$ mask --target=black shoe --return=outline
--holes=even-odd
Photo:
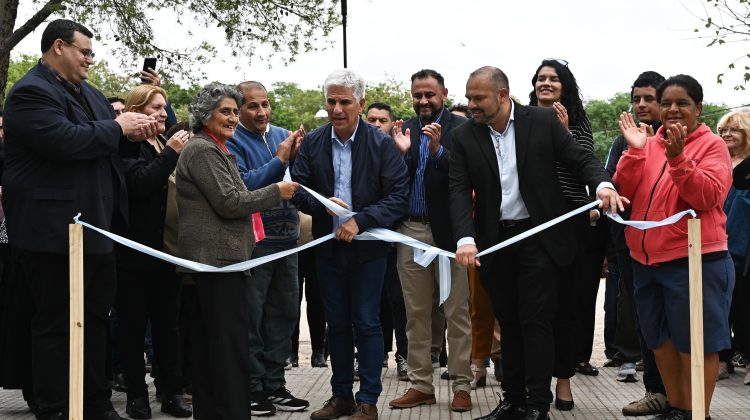
[[[311,361],[311,366],[314,367],[328,367],[325,356],[322,352],[313,352],[312,358]]]
[[[291,365],[291,367],[299,367],[299,358],[298,354],[292,354],[294,355],[290,355],[287,359],[287,363]]]
[[[387,368],[388,366],[388,355],[389,354],[385,353],[383,358],[382,365],[383,368]]]
[[[502,359],[498,359],[497,361],[493,362],[494,368],[494,375],[496,379],[498,382],[502,382],[504,378],[504,376],[502,364]]]
[[[145,397],[136,397],[134,398],[128,398],[126,408],[126,413],[130,418],[135,419],[151,419],[152,415],[151,410],[148,399]]]
[[[577,365],[576,366],[575,371],[583,375],[590,376],[598,376],[599,372],[597,368],[593,367],[589,362],[584,362]]]
[[[455,380],[456,378],[456,376],[449,373],[450,372],[446,369],[441,375],[440,378],[444,380]]]
[[[555,408],[561,411],[571,411],[574,407],[574,401],[572,400],[563,400],[556,398],[555,399],[555,403],[554,401]]]
[[[182,395],[163,395],[161,409],[162,412],[178,418],[187,418],[192,416],[192,408],[185,400]]]
[[[251,416],[270,416],[275,414],[277,410],[276,409],[272,402],[267,399],[265,392],[261,391],[251,392],[250,403],[251,410],[250,412]]]
[[[523,417],[523,420],[549,420],[549,416],[547,411],[544,411],[537,408],[533,408],[529,409],[525,417]]]
[[[49,414],[45,416],[37,417],[35,418],[46,420],[67,420],[68,418],[69,417],[62,412],[55,412]]]
[[[293,412],[305,410],[309,407],[309,401],[297,398],[291,394],[289,390],[283,386],[275,391],[266,392],[267,399],[280,411]]]
[[[526,409],[518,404],[514,404],[506,400],[500,403],[492,412],[484,416],[473,419],[476,420],[520,420],[524,419],[527,413]]]
[[[105,412],[97,419],[104,420],[127,420],[118,414],[116,410],[112,409],[110,410]],[[149,417],[147,418],[150,418],[150,414]]]
[[[127,392],[127,386],[125,382],[124,375],[123,373],[118,373],[113,376],[112,386],[112,390],[120,392]]]

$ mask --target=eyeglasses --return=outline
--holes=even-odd
[[[568,61],[563,59],[551,58],[546,58],[542,61],[553,61],[557,62],[562,65],[567,67],[568,65]]]
[[[62,40],[62,41],[71,46],[75,47],[84,57],[85,58],[89,58],[93,60],[95,57],[95,53],[91,50],[82,48],[75,44],[75,43]]]
[[[739,128],[730,127],[726,127],[718,130],[719,135],[729,134],[727,133],[735,134],[739,134],[743,131]]]

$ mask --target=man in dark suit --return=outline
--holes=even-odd
[[[332,368],[332,396],[322,409],[311,413],[311,419],[332,419],[353,413],[352,419],[377,419],[377,399],[382,391],[381,374],[383,342],[379,316],[379,310],[389,244],[378,241],[351,241],[359,233],[375,227],[391,228],[401,220],[408,210],[408,178],[405,164],[392,139],[383,132],[359,118],[364,106],[365,81],[354,72],[345,69],[330,74],[324,85],[329,123],[311,132],[303,141],[291,172],[292,179],[328,197],[333,201],[358,213],[351,217],[340,217],[329,214],[324,206],[308,193],[301,190],[291,200],[297,208],[313,217],[313,236],[317,238],[334,232],[337,240],[327,242],[316,248],[320,290],[329,329],[328,336]],[[355,399],[352,395],[354,359],[354,334],[357,338],[360,381],[360,388]]]
[[[446,250],[456,250],[449,212],[448,171],[452,144],[448,133],[466,120],[449,112],[443,104],[447,94],[443,76],[433,70],[425,69],[411,76],[411,93],[416,116],[403,124],[404,134],[398,123],[395,138],[405,158],[409,170],[411,191],[408,216],[402,222],[399,231],[410,237]],[[414,262],[413,248],[399,244],[398,249],[398,266],[407,314],[408,360],[408,373],[412,386],[403,396],[390,402],[392,408],[406,408],[435,403],[431,357],[433,296],[439,289],[438,260],[425,269]],[[451,287],[450,294],[443,307],[448,330],[447,344],[450,349],[448,364],[449,373],[456,376],[452,386],[454,394],[450,407],[454,411],[469,411],[472,407],[470,395],[472,375],[470,365],[471,341],[465,338],[471,334],[467,269],[453,261],[451,265]]]
[[[456,260],[461,264],[471,267],[480,266],[477,249],[485,249],[563,214],[568,207],[558,185],[555,162],[560,161],[598,194],[603,210],[623,207],[622,201],[597,159],[590,153],[579,147],[551,110],[519,105],[510,100],[507,77],[499,68],[483,67],[471,73],[466,86],[466,96],[473,121],[462,125],[451,133],[453,144],[450,167],[450,211],[457,240]],[[570,264],[575,253],[575,242],[571,224],[563,222],[481,259],[481,280],[490,297],[503,334],[502,349],[505,378],[503,385],[505,400],[486,419],[546,419],[552,397],[550,389],[554,355],[552,321],[555,315],[560,268]],[[472,191],[476,192],[476,206],[472,208]],[[471,218],[475,208],[476,222]]]
[[[80,211],[84,220],[104,229],[127,220],[127,196],[118,154],[120,144],[129,144],[124,135],[133,140],[142,140],[156,133],[156,118],[136,113],[124,113],[115,120],[112,108],[101,93],[84,82],[93,59],[91,32],[78,23],[61,19],[50,23],[43,33],[41,44],[43,54],[40,62],[12,87],[6,103],[6,168],[3,180],[3,206],[6,212],[10,243],[18,273],[29,285],[36,310],[31,326],[34,393],[38,419],[67,419],[69,331],[68,226]],[[84,414],[86,419],[121,419],[110,403],[111,390],[105,377],[105,355],[107,315],[113,303],[116,284],[113,243],[101,235],[86,229],[84,233],[84,285],[85,305]]]

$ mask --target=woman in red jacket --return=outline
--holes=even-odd
[[[734,282],[734,271],[731,258],[727,252],[726,217],[722,208],[732,181],[730,156],[724,141],[698,120],[702,110],[702,86],[688,75],[677,75],[666,80],[657,90],[662,126],[654,136],[647,138],[647,126],[635,126],[630,114],[621,115],[620,126],[629,148],[619,162],[614,180],[621,194],[632,199],[632,220],[658,220],[687,209],[694,209],[701,220],[703,275],[705,393],[707,414],[715,385],[719,361],[718,352],[730,347],[728,316]],[[666,389],[671,409],[664,419],[673,420],[691,418],[690,354],[687,220],[683,219],[674,224],[647,230],[626,229],[626,238],[633,260],[635,299],[641,329],[648,345],[654,352]]]

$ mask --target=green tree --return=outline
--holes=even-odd
[[[694,33],[699,33],[701,38],[709,40],[708,47],[721,45],[730,42],[745,42],[750,40],[750,0],[705,0],[703,11],[695,16],[703,22],[703,27],[694,29]],[[742,82],[734,86],[734,90],[745,90],[745,85],[750,79],[750,53],[746,53],[738,57],[735,57],[727,66],[725,70],[717,75],[717,83],[723,83],[724,77],[727,72],[739,70],[742,74]]]
[[[390,78],[387,81],[367,86],[365,96],[368,104],[376,102],[381,102],[389,105],[392,109],[394,120],[402,119],[406,120],[415,116],[411,96],[409,89],[404,88],[402,83]]]
[[[99,89],[106,96],[116,96],[123,97],[135,84],[136,78],[128,76],[119,75],[109,70],[106,61],[101,61],[94,64],[90,69],[88,82]],[[38,61],[38,57],[27,54],[22,54],[16,59],[11,59],[8,71],[7,86],[4,94],[6,94],[18,80],[26,74]]]
[[[134,0],[91,0],[83,2],[68,0],[46,0],[27,2],[39,8],[32,17],[15,29],[20,0],[0,0],[0,94],[5,92],[11,52],[19,42],[51,16],[71,18],[95,29],[97,39],[117,46],[121,63],[131,65],[141,57],[154,56],[161,58],[160,70],[162,74],[174,73],[194,81],[203,75],[195,71],[196,65],[213,60],[218,48],[228,49],[231,55],[245,64],[258,56],[257,47],[267,44],[285,62],[293,61],[298,52],[314,50],[318,40],[327,37],[340,22],[337,7],[338,0]],[[152,15],[160,11],[160,23],[171,13],[174,24],[187,28],[188,37],[199,33],[203,28],[218,27],[225,31],[221,44],[205,42],[183,49],[169,49],[154,36]]]
[[[272,88],[269,92],[269,99],[271,104],[272,112],[271,122],[275,125],[292,130],[298,128],[301,123],[309,131],[328,121],[324,119],[318,119],[314,116],[319,110],[324,109],[324,100],[322,88],[305,90],[301,89],[298,84],[290,82],[278,82],[273,84]]]
[[[600,161],[604,162],[612,142],[620,134],[618,122],[621,113],[630,109],[630,94],[625,92],[621,92],[608,99],[604,100],[593,100],[589,101],[585,104],[585,108],[592,127],[594,142],[594,148],[595,154]]]

